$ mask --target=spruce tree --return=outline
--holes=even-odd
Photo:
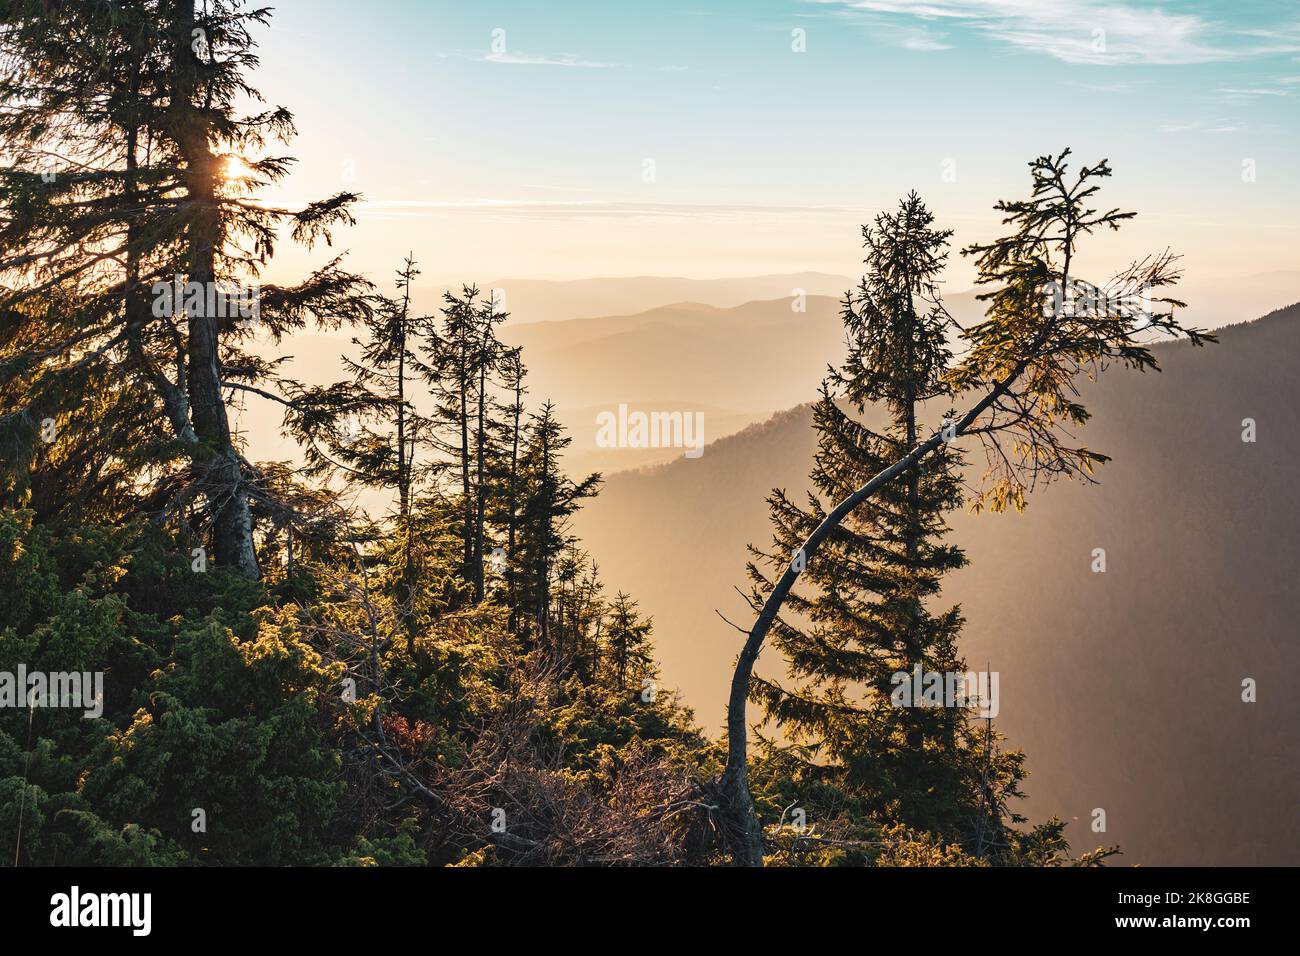
[[[629,594],[620,590],[609,608],[604,643],[606,666],[605,676],[608,684],[618,691],[636,688],[642,678],[655,676],[655,665],[651,649],[651,635],[654,622],[640,614],[638,604]]]
[[[510,609],[510,628],[512,633],[518,633],[519,619],[516,598],[519,574],[514,558],[517,548],[521,491],[520,461],[524,445],[526,420],[525,396],[528,390],[525,384],[526,369],[522,359],[522,348],[504,350],[500,364],[500,386],[506,397],[499,418],[493,419],[494,437],[489,446],[497,451],[491,461],[491,480],[495,490],[487,501],[487,519],[503,536],[504,561],[492,562],[505,583],[506,602]]]
[[[961,504],[959,457],[947,447],[922,466],[913,467],[842,524],[803,571],[786,604],[795,614],[776,621],[772,638],[787,660],[791,685],[755,678],[753,696],[793,742],[810,745],[806,761],[814,776],[837,779],[882,822],[898,822],[954,840],[974,837],[979,813],[981,738],[970,730],[967,710],[950,707],[897,707],[891,698],[898,673],[966,671],[956,647],[962,619],[958,608],[934,608],[943,575],[966,564],[961,550],[947,543],[944,513]],[[863,232],[869,270],[842,308],[849,357],[827,377],[813,412],[819,447],[811,477],[814,490],[803,507],[778,490],[769,499],[776,549],[760,556],[782,572],[826,514],[826,502],[837,502],[915,446],[920,423],[927,412],[935,428],[948,394],[943,378],[950,356],[946,340],[948,321],[937,291],[950,231],[933,228],[933,216],[914,192],[892,213],[881,213]],[[756,564],[750,565],[756,604],[772,584]],[[873,428],[871,415],[880,413],[886,421]]]
[[[531,626],[535,646],[559,657],[561,650],[551,632],[552,592],[556,560],[574,540],[567,520],[580,508],[582,500],[595,495],[601,482],[600,474],[592,474],[576,482],[562,472],[560,461],[563,451],[572,441],[554,415],[554,406],[547,401],[540,411],[530,416],[527,438],[520,465],[520,474],[522,486],[518,540],[518,556],[511,555],[511,562],[518,564],[520,584],[517,594],[521,609],[521,619]]]
[[[400,556],[400,603],[410,649],[415,637],[417,504],[433,469],[432,462],[420,460],[419,451],[428,434],[430,421],[414,407],[415,384],[430,372],[417,350],[417,329],[428,320],[411,314],[412,283],[420,271],[409,254],[396,274],[396,295],[374,295],[375,307],[359,324],[366,337],[351,340],[359,350],[357,359],[343,356],[343,365],[351,379],[329,389],[334,413],[346,413],[348,427],[333,429],[319,441],[313,440],[311,428],[304,424],[299,430],[312,472],[339,474],[356,487],[380,490],[393,496],[392,528]]]
[[[464,578],[471,585],[475,601],[483,599],[485,591],[484,563],[491,460],[496,454],[492,445],[496,429],[492,415],[499,409],[491,393],[497,385],[496,372],[506,351],[497,338],[495,328],[508,317],[490,297],[481,300],[478,288],[465,285],[460,294],[444,293],[443,319],[436,327],[431,324],[424,331],[428,384],[435,397],[433,443],[442,463],[441,470],[450,473],[458,486]]]
[[[331,225],[350,221],[346,192],[294,212],[254,201],[257,191],[287,174],[292,159],[264,153],[269,142],[293,135],[292,115],[279,107],[246,116],[242,104],[260,100],[247,75],[258,62],[250,29],[266,24],[270,11],[221,0],[151,0],[55,4],[17,1],[6,4],[5,29],[0,35],[0,134],[12,159],[0,172],[0,311],[19,328],[0,358],[0,372],[15,381],[0,440],[16,452],[19,473],[35,453],[35,421],[70,420],[96,374],[151,403],[155,425],[147,448],[155,467],[167,471],[171,485],[156,507],[178,521],[201,502],[196,518],[218,563],[258,576],[253,507],[284,509],[237,447],[226,394],[233,389],[286,401],[261,387],[276,380],[275,368],[241,347],[255,333],[278,339],[315,319],[338,323],[366,309],[357,296],[365,284],[333,261],[295,287],[252,288],[283,227],[305,244],[327,236]],[[105,418],[91,468],[141,452],[140,436]],[[232,308],[256,302],[256,314]]]
[[[551,605],[549,629],[561,673],[574,673],[582,684],[590,685],[596,682],[600,665],[606,607],[597,565],[576,541],[569,541],[553,563],[553,599]]]

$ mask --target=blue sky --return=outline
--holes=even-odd
[[[1296,106],[1300,96],[1300,3],[1279,1],[1146,3],[1135,0],[883,0],[859,3],[759,0],[755,2],[545,3],[283,0],[263,36],[258,86],[297,115],[299,168],[284,187],[285,199],[309,199],[347,185],[366,196],[361,223],[341,239],[358,267],[382,275],[410,247],[432,276],[568,278],[627,274],[716,276],[802,270],[853,272],[860,258],[857,224],[915,187],[963,243],[989,237],[997,228],[992,202],[1024,193],[1028,159],[1070,145],[1082,161],[1108,156],[1116,172],[1106,199],[1140,212],[1139,221],[1116,240],[1103,240],[1102,263],[1170,244],[1202,275],[1236,275],[1296,267],[1300,179]],[[967,285],[968,265],[954,261],[953,283]]]

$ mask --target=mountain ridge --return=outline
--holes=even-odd
[[[1079,434],[1089,447],[1112,456],[1094,486],[1065,483],[1035,490],[1025,515],[952,515],[953,541],[967,550],[972,564],[945,581],[943,605],[960,604],[968,622],[962,650],[972,662],[990,661],[1003,675],[1002,731],[1028,754],[1030,809],[1076,818],[1075,845],[1121,842],[1128,862],[1261,864],[1300,861],[1300,828],[1293,816],[1300,780],[1282,730],[1300,723],[1300,702],[1277,679],[1300,671],[1300,653],[1290,635],[1300,611],[1293,569],[1300,564],[1300,524],[1288,477],[1300,452],[1300,303],[1219,330],[1222,342],[1199,350],[1186,343],[1157,343],[1161,374],[1112,370],[1081,390],[1094,419]],[[775,486],[797,495],[805,485],[815,443],[805,403],[708,445],[702,458],[608,476],[605,489],[574,522],[613,587],[630,590],[653,615],[666,683],[679,686],[708,727],[718,729],[739,635],[714,613],[745,624],[749,611],[732,588],[744,585],[745,544],[770,540],[763,498]],[[1094,808],[1109,808],[1110,832],[1092,835],[1087,828]],[[1089,564],[1094,547],[1107,549],[1108,572],[1094,575]],[[1240,702],[1241,680],[1259,681],[1259,703]],[[1206,774],[1227,778],[1197,794],[1193,781]],[[1228,821],[1222,802],[1234,801],[1252,810]],[[781,674],[781,663],[768,649],[759,669]],[[1247,417],[1259,427],[1256,443],[1240,440]]]

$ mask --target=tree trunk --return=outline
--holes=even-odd
[[[403,537],[403,602],[402,617],[406,632],[406,645],[408,653],[414,656],[416,632],[415,623],[415,590],[413,558],[411,493],[413,469],[412,462],[413,452],[408,456],[406,431],[405,364],[407,345],[412,253],[407,258],[404,292],[398,326],[398,360],[396,376],[397,413],[396,428],[399,505],[399,514]]]
[[[720,781],[721,810],[736,865],[761,866],[763,842],[762,831],[747,784],[747,738],[746,711],[750,679],[765,638],[798,575],[794,569],[793,560],[765,602],[739,654],[730,690],[727,713],[728,755],[726,767]],[[809,536],[801,548],[805,566],[812,560],[819,545],[851,512],[881,488],[918,464],[945,440],[940,431],[875,476],[835,507]],[[1020,376],[1046,339],[1049,330],[1046,326],[1013,369],[950,428],[952,437],[960,437]]]
[[[508,496],[507,579],[507,600],[510,610],[509,625],[511,633],[518,634],[518,620],[515,560],[518,498],[517,489],[518,458],[520,435],[520,421],[522,409],[522,377],[515,379],[515,402],[513,412],[511,455]]]
[[[217,317],[206,315],[206,294],[202,305],[188,318],[187,371],[190,410],[195,433],[206,447],[199,461],[205,493],[211,511],[214,557],[217,563],[235,568],[250,578],[259,578],[250,510],[239,455],[234,447],[220,384]],[[217,162],[210,147],[206,122],[193,106],[199,62],[193,48],[195,23],[194,0],[172,0],[173,84],[169,122],[171,133],[186,164],[185,179],[190,207],[186,238],[188,279],[206,291],[214,288],[216,277],[216,254],[222,233],[216,194]]]
[[[473,584],[476,580],[473,573],[473,546],[474,502],[471,494],[468,393],[471,380],[468,351],[469,332],[462,328],[460,346],[459,384],[460,390],[459,406],[460,450],[460,461],[462,496],[463,575],[467,583]]]
[[[907,449],[915,448],[917,440],[915,349],[917,319],[910,275],[907,276],[907,344],[906,367],[908,371],[908,384],[905,399],[905,440]],[[913,467],[907,471],[907,513],[906,548],[910,575],[916,576],[919,551],[916,529],[919,511],[919,468]],[[923,758],[924,738],[923,729],[915,709],[905,709],[903,717],[907,725],[906,738],[909,760],[918,761]],[[919,608],[914,606],[905,639],[907,658],[903,669],[910,673],[922,657],[919,645]]]
[[[741,650],[733,676],[727,712],[728,736],[728,761],[721,781],[722,811],[735,865],[758,866],[762,864],[763,836],[747,783],[747,741],[746,708],[752,672],[766,635],[797,577],[792,560],[764,605]],[[937,434],[903,458],[875,476],[835,508],[808,537],[801,548],[805,566],[811,561],[819,545],[848,514],[879,489],[912,466],[941,443],[942,437]]]
[[[486,322],[483,347],[476,359],[479,365],[478,380],[476,435],[476,473],[474,541],[473,562],[475,597],[478,602],[483,600],[485,587],[484,560],[485,510],[486,506],[485,467],[485,421],[487,394],[488,337],[491,331],[491,317]]]
[[[541,455],[542,470],[541,479],[541,494],[544,505],[537,574],[537,603],[538,645],[549,652],[549,608],[550,604],[549,581],[549,557],[546,549],[551,548],[553,535],[552,512],[554,502],[551,492],[552,483],[551,474],[551,464],[548,432],[543,428]]]

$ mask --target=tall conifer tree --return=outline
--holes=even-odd
[[[646,677],[653,678],[657,673],[651,650],[652,619],[641,615],[637,601],[625,592],[619,591],[608,610],[608,620],[604,642],[607,672],[605,676],[608,683],[619,691],[637,687],[637,681]]]
[[[787,659],[790,685],[755,677],[752,694],[792,741],[809,745],[808,773],[840,782],[884,822],[902,822],[951,840],[975,838],[981,815],[984,745],[964,708],[897,706],[892,697],[900,673],[965,671],[956,647],[962,619],[958,608],[934,608],[943,575],[966,564],[961,550],[943,541],[948,529],[943,514],[961,503],[958,454],[947,448],[921,466],[913,467],[842,524],[807,565],[786,604],[795,614],[775,622],[773,640]],[[946,340],[948,321],[937,291],[950,231],[934,229],[932,215],[914,192],[892,213],[881,213],[863,232],[868,272],[842,306],[849,355],[841,368],[829,373],[813,413],[820,444],[811,476],[814,490],[803,507],[778,490],[769,499],[776,547],[770,553],[754,552],[779,571],[804,559],[797,549],[826,516],[826,502],[836,503],[915,446],[921,420],[928,414],[933,429],[948,395],[943,378],[950,356]],[[1019,780],[1018,756],[998,757],[1004,786]],[[751,563],[756,606],[772,585],[767,575]]]
[[[256,468],[244,460],[232,427],[227,393],[234,388],[271,397],[258,384],[276,380],[275,368],[241,347],[255,333],[278,339],[315,319],[335,324],[364,312],[363,281],[339,268],[337,258],[296,287],[257,290],[257,315],[232,313],[231,291],[247,307],[257,275],[273,254],[280,227],[309,245],[338,223],[351,221],[345,192],[295,212],[252,201],[258,190],[286,175],[292,159],[264,153],[269,142],[293,135],[292,114],[279,107],[246,116],[241,105],[261,99],[247,77],[258,61],[249,28],[266,23],[270,12],[228,0],[150,0],[53,4],[16,0],[6,4],[0,43],[0,133],[13,158],[0,174],[0,308],[19,329],[0,358],[0,372],[14,379],[13,408],[0,422],[0,440],[30,460],[34,420],[70,416],[97,373],[147,396],[154,410],[153,459],[173,476],[156,509],[175,516],[201,501],[197,524],[208,533],[216,562],[257,577],[253,502],[274,503]],[[107,419],[94,461],[119,458],[122,447]],[[184,282],[184,296],[162,294]]]
[[[492,416],[498,410],[491,391],[498,385],[497,370],[506,352],[496,336],[495,328],[509,316],[498,309],[492,297],[481,298],[478,288],[465,285],[460,294],[444,293],[443,317],[437,327],[429,326],[425,334],[429,373],[427,377],[435,398],[434,420],[434,447],[458,488],[464,577],[471,586],[475,600],[482,600],[485,593],[484,563],[491,460],[497,456],[493,443],[500,431]]]
[[[575,540],[567,520],[580,508],[582,500],[596,495],[602,477],[597,473],[576,482],[563,473],[560,463],[563,451],[572,441],[554,415],[554,406],[548,402],[530,418],[527,440],[520,464],[520,473],[523,485],[517,556],[511,555],[512,563],[517,561],[521,578],[517,598],[524,613],[521,617],[532,624],[537,644],[545,651],[556,654],[561,651],[550,632],[552,592],[556,561]]]

